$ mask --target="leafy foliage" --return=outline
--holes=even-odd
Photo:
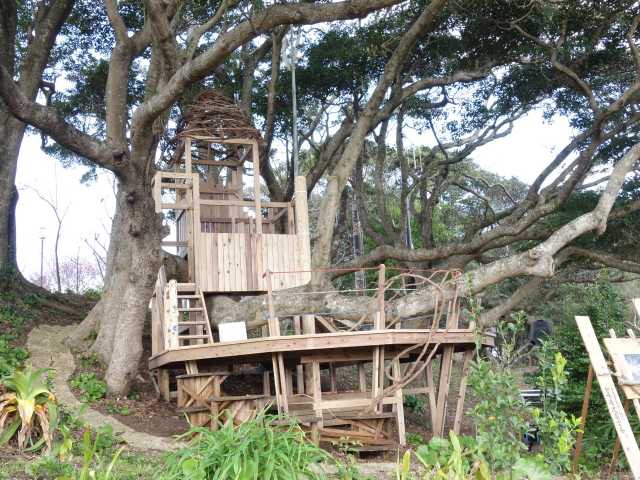
[[[104,397],[106,393],[106,383],[96,377],[95,373],[89,372],[81,373],[70,381],[70,385],[81,391],[81,399],[83,402],[90,403]]]
[[[166,456],[166,465],[159,476],[164,480],[213,480],[254,478],[292,480],[300,478],[321,478],[311,467],[314,463],[331,459],[329,455],[306,439],[303,431],[296,425],[280,426],[273,424],[277,417],[268,415],[262,412],[253,420],[243,423],[238,428],[229,423],[220,426],[215,432],[205,428],[193,427],[182,439],[192,438],[186,446]]]
[[[57,419],[57,409],[54,396],[46,387],[43,377],[47,369],[34,370],[28,368],[24,370],[17,370],[2,381],[8,391],[0,396],[0,444],[8,442],[17,433],[17,447],[22,450],[29,444],[34,449],[45,442],[48,450],[52,448],[52,426],[54,430]],[[35,423],[33,418],[37,419],[42,442],[36,444],[32,440],[32,435]]]
[[[22,348],[14,346],[13,342],[16,338],[12,335],[0,335],[0,379],[10,376],[17,368],[21,366],[25,359],[28,358],[28,354],[26,350]]]
[[[554,335],[556,347],[567,361],[566,374],[566,382],[563,387],[563,394],[557,399],[558,408],[574,416],[579,416],[584,395],[589,364],[589,359],[574,319],[577,314],[589,316],[597,337],[602,338],[609,336],[608,329],[613,329],[617,335],[623,335],[625,330],[625,321],[627,314],[626,302],[616,291],[611,283],[604,279],[596,283],[583,286],[564,285],[558,293],[558,301],[549,303],[546,314],[561,319],[555,327]],[[588,415],[585,426],[583,454],[580,459],[589,468],[598,468],[610,458],[610,453],[616,437],[615,431],[607,411],[606,404],[598,388],[593,388]],[[637,421],[631,416],[632,426]]]

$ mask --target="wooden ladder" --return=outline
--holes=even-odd
[[[177,339],[179,347],[214,343],[206,305],[203,295],[199,288],[193,283],[177,283],[177,290],[178,317],[177,328]]]

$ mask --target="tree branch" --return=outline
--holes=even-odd
[[[254,14],[246,21],[239,24],[233,29],[220,35],[214,45],[192,60],[189,60],[172,75],[165,87],[139,107],[134,114],[134,123],[138,125],[149,124],[177,100],[186,87],[198,81],[214,70],[227,58],[229,54],[248,41],[270,31],[279,25],[294,24],[310,24],[343,19],[361,18],[373,11],[401,3],[402,0],[349,0],[340,2],[319,5],[302,3],[290,4],[278,4],[262,9]]]
[[[0,66],[0,96],[13,114],[20,120],[37,128],[51,137],[62,146],[81,156],[93,161],[99,165],[117,173],[122,164],[124,152],[110,149],[107,145],[82,132],[64,120],[54,108],[42,106],[28,99],[16,86],[12,79],[10,74],[4,66]]]

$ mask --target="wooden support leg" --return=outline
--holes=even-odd
[[[304,369],[303,365],[296,365],[296,392],[299,394],[304,394],[305,392]],[[294,335],[299,335],[302,333],[301,318],[300,316],[294,316],[293,320],[294,330]]]
[[[336,371],[335,367],[333,363],[329,363],[330,379],[330,391],[334,393],[337,393],[337,382]]]
[[[460,432],[461,424],[464,411],[464,406],[470,362],[474,354],[474,350],[467,350],[464,355],[463,364],[461,374],[460,386],[458,395],[453,429],[454,433],[459,434]]]
[[[313,361],[311,364],[312,381],[313,387],[312,389],[314,413],[316,417],[322,418],[322,405],[321,407],[322,399],[321,383],[320,370],[320,365],[318,361]],[[311,438],[314,443],[319,444],[320,437],[319,430],[323,425],[321,420],[318,422],[314,422],[311,427]]]
[[[366,392],[367,390],[367,386],[365,370],[364,363],[360,363],[358,364],[358,368],[359,386],[360,392]]]
[[[394,409],[396,414],[399,444],[402,446],[406,445],[406,436],[405,421],[403,401],[403,392],[401,388],[395,392],[395,402]],[[393,375],[396,383],[402,376],[399,358],[393,361]]]
[[[286,371],[284,365],[283,353],[278,353],[277,355],[279,374],[281,393],[282,408],[284,413],[288,413],[288,396],[290,392],[292,393],[288,388],[288,384],[286,376]]]
[[[572,462],[572,472],[575,476],[577,472],[579,463],[579,459],[583,444],[585,426],[587,417],[591,393],[592,389],[594,372],[593,367],[589,364],[588,374],[582,406],[581,412],[580,431],[577,436],[576,440],[574,456]]]
[[[302,330],[303,334],[312,334],[316,333],[315,322],[315,315],[302,315]],[[304,367],[305,391],[308,395],[312,394],[314,386],[312,369],[312,365],[308,365]]]
[[[433,432],[434,436],[443,436],[444,434],[447,408],[448,399],[454,350],[454,346],[445,346],[444,349],[441,360],[440,377],[439,379],[438,394],[436,424]]]
[[[435,432],[435,427],[437,422],[436,418],[437,410],[436,391],[433,373],[432,361],[430,361],[425,368],[425,373],[428,391],[429,407],[430,412],[431,422],[432,431]]]
[[[280,378],[278,360],[277,354],[273,352],[272,357],[272,364],[274,384],[276,400],[278,414],[283,414],[283,406],[282,399]]]
[[[211,405],[211,430],[218,430],[219,418],[219,402],[213,401]],[[221,396],[221,376],[215,376],[213,383],[213,396],[217,397]]]
[[[267,396],[271,396],[270,376],[268,371],[264,371],[263,374],[263,395]]]
[[[380,372],[380,347],[375,347],[373,352],[372,369],[372,396],[374,399],[377,398],[380,392],[379,390],[380,378],[379,374]],[[374,411],[379,412],[377,403]]]
[[[162,399],[167,402],[170,402],[170,381],[169,370],[165,369],[158,369],[158,385]]]

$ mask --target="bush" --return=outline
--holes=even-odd
[[[592,285],[564,287],[559,293],[564,301],[555,312],[549,312],[563,319],[555,326],[554,338],[558,350],[567,361],[566,374],[566,385],[558,402],[558,409],[579,417],[584,396],[589,363],[588,356],[575,322],[575,315],[585,315],[589,316],[598,339],[609,337],[609,329],[613,329],[619,336],[624,335],[627,315],[626,302],[606,280]],[[594,380],[588,415],[586,420],[583,451],[581,462],[589,469],[599,469],[604,462],[608,462],[616,436],[614,428],[601,392]],[[638,426],[636,417],[629,415],[630,420],[635,431]]]
[[[86,403],[91,403],[104,397],[106,393],[106,383],[96,377],[95,373],[81,373],[70,381],[70,385],[75,388],[81,391],[81,400]]]
[[[318,479],[322,477],[312,470],[311,465],[331,458],[327,453],[307,440],[303,431],[296,425],[274,425],[275,417],[261,412],[252,420],[235,427],[228,422],[215,431],[194,426],[181,439],[192,438],[187,446],[167,455],[166,464],[159,476],[164,480],[204,480],[261,479],[296,480],[300,478],[309,478]]]
[[[17,446],[21,450],[28,446],[33,450],[37,449],[46,443],[47,451],[51,449],[53,435],[58,419],[58,411],[53,394],[48,390],[42,377],[48,369],[33,370],[28,367],[25,371],[17,370],[2,381],[8,391],[0,396],[0,445],[7,443],[17,434]],[[32,437],[36,426],[39,430],[39,440],[34,441]]]
[[[26,358],[28,358],[28,354],[25,349],[13,346],[12,344],[14,337],[7,335],[0,335],[0,380],[12,374],[15,370],[21,366]]]

